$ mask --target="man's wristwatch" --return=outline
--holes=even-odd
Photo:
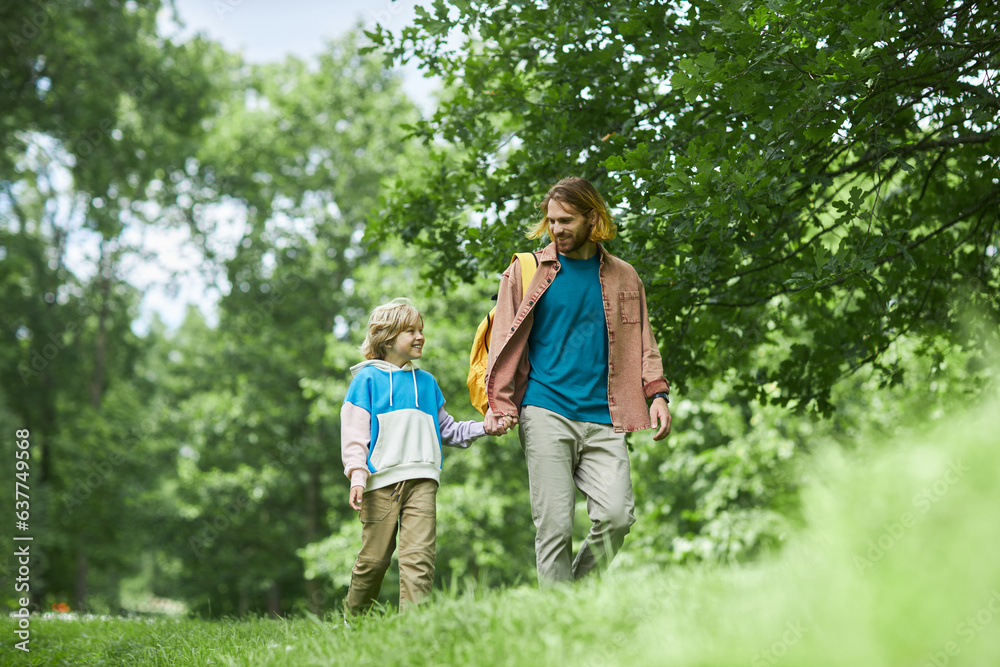
[[[659,392],[654,394],[650,398],[651,402],[657,398],[663,398],[669,405],[669,397],[668,393],[664,392]]]

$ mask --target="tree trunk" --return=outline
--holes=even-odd
[[[110,271],[106,254],[104,241],[100,246],[99,269],[101,273],[101,288],[100,293],[101,305],[98,317],[98,329],[95,347],[95,357],[94,368],[91,385],[91,405],[96,411],[100,408],[103,392],[105,369],[107,330],[106,321],[109,313],[108,304],[110,296]],[[77,566],[75,590],[76,603],[77,609],[84,609],[86,603],[88,567],[87,559],[82,540],[77,551]]]
[[[103,243],[102,245],[100,266],[102,272],[107,272],[102,276],[100,296],[101,304],[98,316],[98,328],[95,346],[95,359],[91,387],[91,406],[96,409],[100,407],[103,394],[105,371],[107,339],[107,319],[109,312],[108,304],[110,297],[110,269],[105,266]]]
[[[280,585],[277,581],[273,581],[267,597],[268,611],[275,618],[281,617],[282,613],[281,606],[281,592]]]
[[[238,599],[238,616],[243,617],[249,612],[249,595],[245,586],[240,588]]]
[[[108,605],[110,613],[114,615],[121,615],[122,611],[120,595],[120,587],[119,568],[114,565],[109,572],[108,595]]]
[[[75,592],[74,609],[83,612],[86,608],[88,566],[87,559],[83,546],[81,544],[78,548],[76,560],[76,573]]]
[[[320,468],[318,462],[309,466],[309,476],[306,499],[306,544],[314,542],[317,536],[320,510]],[[318,582],[314,579],[307,579],[305,583],[309,611],[318,617],[322,613],[322,607]]]

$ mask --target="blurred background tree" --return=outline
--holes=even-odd
[[[130,441],[129,435],[138,431],[153,389],[137,375],[144,343],[131,330],[138,301],[136,291],[126,280],[126,263],[137,254],[125,228],[168,223],[144,205],[158,187],[175,195],[173,187],[203,135],[201,122],[214,111],[215,91],[211,78],[222,49],[198,38],[178,45],[158,37],[156,21],[161,2],[86,5],[56,2],[10,4],[1,9],[6,35],[0,58],[0,89],[4,102],[0,115],[0,301],[3,341],[0,362],[4,404],[17,428],[29,428],[35,457],[32,467],[32,524],[36,529],[35,600],[53,593],[82,607],[96,590],[104,605],[115,607],[119,583],[143,547],[142,539],[128,539],[132,526],[149,518],[142,491],[154,483],[159,444],[153,436]],[[92,253],[73,246],[86,237]],[[75,269],[68,268],[70,254],[81,256]]]

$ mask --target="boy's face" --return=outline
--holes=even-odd
[[[401,368],[406,363],[421,358],[424,339],[421,322],[408,327],[398,334],[395,340],[391,345],[387,345],[385,360]]]

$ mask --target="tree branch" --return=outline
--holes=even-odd
[[[970,134],[958,137],[948,137],[933,142],[903,145],[888,151],[871,151],[855,162],[833,172],[824,172],[823,175],[833,178],[855,170],[863,165],[883,158],[887,155],[893,155],[897,153],[910,154],[916,152],[922,152],[938,148],[962,145],[987,143],[998,135],[993,132],[983,132]]]
[[[1000,190],[998,190],[944,225],[907,245],[906,247],[890,255],[877,259],[873,264],[880,266],[890,261],[897,259],[907,252],[925,243],[936,236],[966,219],[1000,198]],[[783,288],[753,301],[735,302],[711,301],[707,298],[700,301],[697,306],[707,305],[730,308],[752,307],[762,305],[778,296],[797,293],[810,288],[809,286]],[[837,286],[858,275],[864,274],[863,270],[854,270],[843,275],[839,278],[823,285],[818,289],[826,289]]]

